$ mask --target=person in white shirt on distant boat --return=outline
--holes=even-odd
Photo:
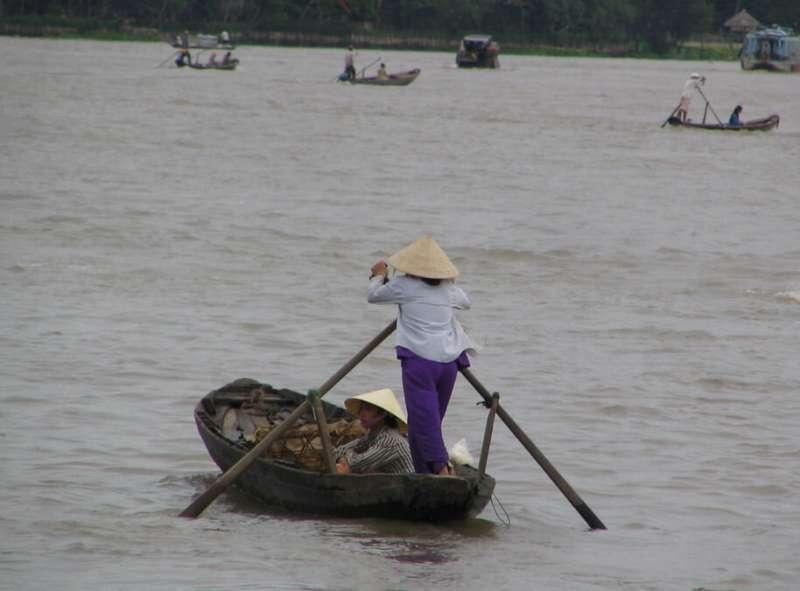
[[[345,74],[347,74],[347,79],[352,80],[356,79],[356,73],[354,65],[355,54],[354,47],[350,45],[345,55]]]
[[[687,119],[688,112],[693,92],[700,89],[700,88],[705,82],[705,77],[701,76],[698,73],[692,72],[686,82],[682,91],[679,105],[676,111],[676,117],[684,123]]]

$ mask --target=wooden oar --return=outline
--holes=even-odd
[[[310,403],[306,399],[279,425],[270,431],[258,444],[217,479],[211,486],[180,513],[180,517],[188,517],[195,518],[253,463],[269,446],[294,424],[298,418],[309,411]],[[395,330],[397,321],[395,319],[375,337],[317,390],[318,396],[322,397]]]
[[[556,469],[509,415],[499,403],[496,407],[497,414],[541,467],[592,529],[607,529],[601,521],[578,495]],[[488,404],[493,404],[492,395],[477,379],[468,368],[461,368],[461,372]]]
[[[669,121],[673,117],[680,107],[680,102],[675,108],[667,119],[661,124],[661,128],[663,128]]]
[[[704,99],[706,102],[707,107],[709,108],[717,120],[720,126],[724,126],[723,122],[720,119],[717,115],[713,108],[712,106],[711,108],[710,102],[699,87],[698,85],[697,90]]]
[[[157,65],[155,68],[159,68],[169,61],[175,58],[180,52],[181,51],[177,51]]]
[[[365,75],[365,71],[372,66],[380,61],[382,59],[379,55],[379,58],[378,58],[363,68],[362,67],[361,74],[362,79]]]

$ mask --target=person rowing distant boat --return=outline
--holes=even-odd
[[[176,67],[183,67],[187,65],[191,65],[191,55],[188,49],[183,48],[179,50],[178,55],[175,60]]]
[[[686,121],[692,96],[694,90],[699,90],[701,86],[705,83],[705,77],[701,76],[697,73],[693,72],[686,81],[680,98],[680,102],[676,112],[677,118],[684,122]]]
[[[350,45],[345,55],[345,69],[346,79],[353,80],[356,78],[356,71],[354,65],[355,54],[354,47]]]

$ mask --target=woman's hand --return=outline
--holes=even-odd
[[[340,462],[336,464],[336,473],[339,474],[350,474],[351,470],[349,464],[345,461],[340,461]]]
[[[379,275],[383,275],[384,277],[388,277],[388,267],[385,261],[381,260],[374,264],[371,268],[371,276],[373,277]]]

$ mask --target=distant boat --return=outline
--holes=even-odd
[[[777,127],[779,124],[780,119],[777,114],[773,114],[768,117],[746,121],[739,125],[703,123],[688,121],[682,121],[676,117],[670,117],[668,123],[672,126],[711,130],[732,131],[767,131]]]
[[[235,70],[239,63],[239,61],[237,58],[233,58],[228,62],[224,64],[223,63],[215,64],[206,64],[192,63],[188,66],[194,69],[207,70],[207,69],[214,70],[220,70],[231,71]]]
[[[178,52],[175,61],[175,65],[179,68],[188,66],[193,69],[206,70],[223,70],[230,71],[235,70],[239,63],[239,59],[230,56],[230,51],[221,61],[210,63],[201,63],[196,59],[193,61],[191,53],[187,49],[183,49]]]
[[[436,521],[461,520],[476,516],[484,509],[494,490],[495,480],[487,474],[480,476],[477,469],[464,465],[455,466],[455,476],[449,477],[411,473],[332,474],[326,471],[318,425],[310,416],[302,418],[275,442],[238,477],[237,484],[250,495],[269,507],[281,507],[295,512],[355,517],[373,517]],[[198,431],[211,457],[223,471],[228,470],[254,447],[254,442],[281,423],[307,397],[291,390],[280,389],[249,379],[239,379],[203,397],[195,408],[194,416]],[[363,432],[356,419],[343,408],[322,401],[334,446],[351,440]]]
[[[787,72],[800,72],[800,36],[795,35],[791,29],[774,25],[773,27],[763,29],[747,34],[743,41],[740,56],[740,63],[743,70],[763,70]]]
[[[167,40],[170,45],[175,48],[198,49],[220,49],[231,50],[235,49],[235,45],[231,40],[228,34],[223,31],[220,35],[204,34],[177,34]]]
[[[412,69],[412,70],[390,74],[385,78],[380,78],[376,76],[362,77],[358,77],[348,81],[354,84],[362,84],[384,86],[403,86],[411,84],[417,78],[420,73],[420,69]],[[340,78],[340,80],[347,81],[347,78]]]
[[[457,66],[463,68],[499,68],[498,54],[500,49],[498,44],[494,41],[490,35],[466,35],[460,43],[456,59]]]

